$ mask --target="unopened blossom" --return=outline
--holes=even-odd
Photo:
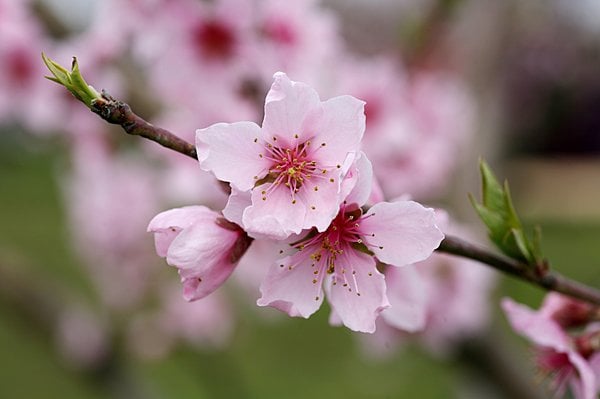
[[[340,96],[322,102],[315,90],[303,83],[291,81],[283,72],[274,74],[274,82],[266,98],[264,120],[261,128],[253,122],[221,123],[197,131],[196,142],[200,164],[204,170],[212,171],[219,180],[229,182],[234,189],[251,192],[251,205],[244,209],[242,219],[244,229],[251,233],[257,233],[277,238],[284,238],[294,233],[298,234],[304,229],[315,227],[322,233],[336,215],[343,198],[341,194],[341,183],[348,164],[353,158],[363,134],[365,124],[364,103],[350,96]]]
[[[261,287],[262,296],[258,301],[259,306],[272,306],[293,316],[308,317],[318,309],[323,301],[325,291],[333,311],[342,323],[353,331],[375,332],[375,321],[380,312],[390,306],[386,293],[385,277],[377,269],[377,261],[395,266],[403,266],[427,258],[442,240],[443,235],[435,224],[433,211],[413,201],[385,202],[377,203],[364,214],[360,207],[367,199],[369,192],[362,189],[371,186],[371,169],[365,156],[358,159],[363,165],[355,171],[357,183],[341,206],[337,215],[324,232],[314,230],[292,246],[298,251],[272,264]]]
[[[537,312],[506,297],[502,302],[502,306],[513,329],[525,336],[535,344],[535,358],[537,365],[542,373],[547,374],[550,379],[550,387],[555,391],[557,396],[562,396],[569,386],[576,399],[596,399],[598,392],[598,375],[600,375],[600,354],[590,346],[589,335],[584,334],[578,337],[573,337],[555,320],[545,311],[541,310]],[[597,327],[595,333],[599,333]]]
[[[148,227],[148,231],[155,233],[155,243],[157,254],[162,257],[166,257],[168,264],[177,267],[183,284],[183,295],[186,300],[191,301],[202,298],[211,293],[226,281],[235,268],[239,257],[249,245],[249,241],[241,229],[225,220],[217,213],[203,206],[191,206],[173,209],[161,213],[154,217]]]

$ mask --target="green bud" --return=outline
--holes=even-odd
[[[487,227],[490,240],[506,255],[533,266],[543,263],[540,245],[541,232],[538,227],[535,233],[533,241],[529,239],[525,233],[521,222],[517,214],[513,204],[508,183],[500,184],[485,161],[480,160],[480,171],[482,179],[482,202],[478,204],[471,194],[470,199],[473,206],[481,219]]]
[[[93,101],[101,99],[101,95],[91,86],[86,83],[80,71],[76,57],[74,57],[70,71],[49,58],[42,52],[42,57],[43,61],[52,74],[54,76],[46,76],[46,78],[63,86],[69,90],[77,99],[85,104],[89,108],[91,108]]]

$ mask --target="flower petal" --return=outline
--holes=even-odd
[[[262,126],[266,137],[276,136],[281,144],[290,147],[295,144],[294,135],[298,135],[298,142],[305,142],[313,136],[314,132],[307,128],[320,111],[320,100],[316,91],[304,83],[291,81],[285,73],[277,72],[274,76],[274,81],[267,95],[265,105],[265,114]]]
[[[162,257],[167,256],[168,249],[172,242],[182,230],[201,220],[214,220],[216,216],[215,212],[203,206],[190,206],[186,207],[172,209],[161,213],[155,216],[150,222],[146,231],[155,233],[154,237],[157,254]]]
[[[569,351],[567,354],[571,363],[577,371],[577,374],[572,377],[570,383],[573,394],[576,399],[597,399],[597,380],[594,372],[589,363],[579,354],[573,351]]]
[[[320,160],[322,164],[334,166],[336,163],[341,164],[348,153],[357,151],[365,129],[365,120],[364,107],[365,103],[351,96],[340,96],[327,100],[321,104],[323,112],[310,128],[315,134],[313,156]]]
[[[229,277],[237,265],[230,262],[227,257],[222,257],[208,267],[191,269],[180,269],[180,274],[183,285],[183,296],[186,301],[194,301],[203,298],[211,293],[221,286]]]
[[[341,266],[342,262],[352,266],[345,270],[353,270],[357,273],[346,273],[348,281],[347,285],[337,277],[332,277],[332,282],[327,287],[328,301],[345,326],[354,331],[373,333],[376,327],[375,322],[380,312],[390,306],[386,294],[385,277],[376,270],[374,257],[355,251],[351,250],[344,252],[344,256],[338,259]]]
[[[433,209],[427,208],[413,201],[402,201],[393,203],[383,202],[374,205],[360,221],[360,231],[364,234],[363,239],[381,262],[396,266],[401,266],[417,262],[426,259],[439,245],[444,236],[435,224]]]
[[[167,252],[167,261],[170,265],[175,266],[181,269],[194,269],[198,272],[203,272],[210,269],[223,258],[228,258],[229,253],[239,236],[239,232],[225,229],[216,224],[214,216],[213,219],[195,223],[191,226],[183,230],[172,242]]]
[[[262,296],[256,303],[260,306],[270,306],[278,309],[294,317],[302,317],[307,318],[319,309],[323,300],[322,285],[317,281],[313,272],[315,269],[311,266],[312,262],[308,255],[302,252],[300,252],[292,256],[284,258],[271,266],[264,281],[261,285],[260,289]]]
[[[303,205],[306,211],[301,226],[302,229],[308,229],[315,226],[320,233],[326,230],[339,211],[340,197],[340,174],[334,170],[328,175],[333,181],[326,179],[318,180],[319,184],[305,183],[297,194],[298,202]]]
[[[196,130],[196,146],[200,165],[203,170],[210,171],[220,180],[229,182],[236,188],[242,191],[250,190],[254,186],[257,179],[264,177],[269,167],[269,161],[264,157],[259,156],[264,153],[264,146],[261,139],[262,135],[260,127],[252,122],[237,122],[232,124],[222,123],[215,124],[207,128]]]
[[[223,216],[228,220],[241,226],[243,224],[242,220],[243,212],[247,207],[251,205],[251,192],[243,192],[236,189],[232,187],[232,190],[225,207],[222,212]]]
[[[535,312],[526,306],[519,304],[509,298],[505,298],[500,302],[509,322],[514,330],[525,336],[530,340],[538,345],[552,348],[558,351],[567,352],[570,350],[569,339],[567,335],[556,322]]]
[[[244,210],[242,218],[243,224],[246,231],[254,236],[276,239],[283,239],[294,233],[299,234],[303,228],[306,211],[304,203],[298,200],[293,204],[291,198],[289,191],[285,186],[281,185],[264,196],[262,192],[268,189],[269,183],[260,186],[252,190],[252,205]]]
[[[363,152],[360,152],[354,164],[347,175],[342,184],[344,185],[347,180],[352,179],[356,180],[353,185],[353,187],[345,199],[346,203],[351,204],[357,204],[359,207],[365,204],[370,197],[373,186],[373,171],[372,164]]]
[[[414,265],[410,265],[401,268],[391,267],[386,270],[387,294],[391,307],[382,312],[382,316],[387,323],[401,330],[412,332],[420,331],[425,327],[427,312],[427,299],[422,281],[416,270]]]

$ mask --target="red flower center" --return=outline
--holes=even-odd
[[[218,21],[209,21],[199,25],[194,29],[193,38],[195,44],[201,52],[202,56],[213,59],[225,59],[230,58],[233,54],[236,39],[234,33],[230,27]]]

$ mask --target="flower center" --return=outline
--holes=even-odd
[[[31,79],[34,73],[34,68],[29,57],[23,49],[16,49],[10,53],[7,58],[8,75],[13,82],[18,86],[25,86]]]
[[[235,39],[235,35],[229,27],[218,21],[208,21],[197,26],[193,32],[193,39],[203,56],[212,59],[225,59],[230,58],[233,54]]]

